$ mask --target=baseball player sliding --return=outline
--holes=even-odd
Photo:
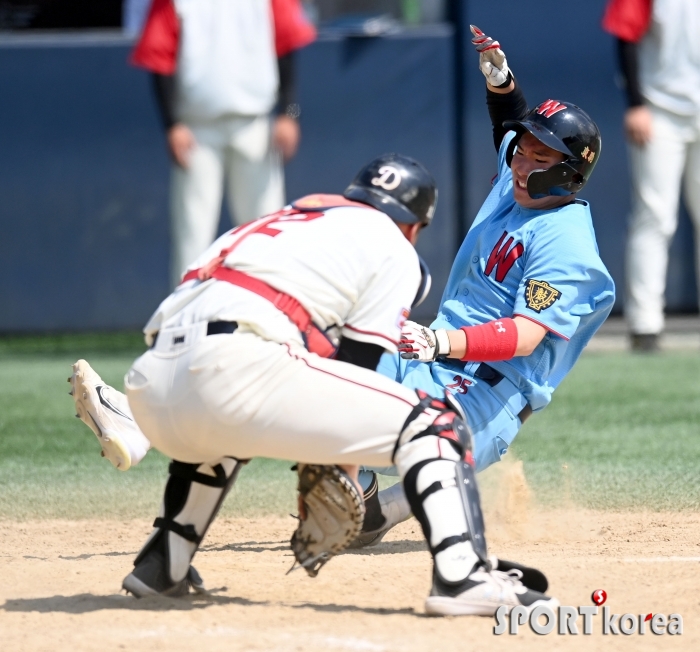
[[[487,82],[486,98],[498,157],[498,173],[493,182],[493,188],[476,217],[455,259],[436,319],[428,329],[407,320],[399,347],[400,355],[384,356],[377,371],[407,386],[438,396],[447,390],[467,414],[474,439],[474,456],[479,471],[502,458],[527,417],[549,405],[553,393],[577,360],[583,349],[608,315],[614,303],[614,283],[599,256],[588,203],[577,198],[577,193],[585,186],[600,156],[601,140],[597,126],[585,112],[571,103],[548,99],[530,111],[498,43],[472,25],[473,42],[479,54],[479,64]],[[368,496],[365,526],[356,546],[376,544],[392,526],[409,516],[411,504],[402,494],[401,484],[379,493],[373,471],[365,471],[361,480]]]
[[[492,570],[487,554],[469,430],[457,404],[403,386],[375,372],[383,352],[396,353],[402,327],[416,298],[423,293],[420,261],[414,249],[420,230],[431,222],[437,194],[432,176],[416,161],[396,154],[377,158],[362,169],[343,195],[311,195],[276,213],[230,231],[215,242],[185,273],[182,283],[158,308],[144,329],[150,349],[135,361],[125,379],[127,402],[114,390],[106,389],[84,360],[76,364],[70,381],[79,416],[95,429],[106,456],[123,469],[141,458],[150,443],[172,459],[160,514],[122,587],[136,596],[182,594],[202,583],[190,563],[243,463],[258,456],[299,461],[300,523],[290,542],[297,562],[313,577],[328,559],[344,549],[361,531],[365,508],[357,483],[358,465],[397,466],[411,509],[421,523],[434,563],[433,585],[425,609],[436,615],[494,614],[498,607],[557,605],[557,601],[523,584],[518,578],[539,577],[537,572],[511,564],[509,572]]]

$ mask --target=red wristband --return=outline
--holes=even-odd
[[[460,360],[465,361],[484,362],[510,360],[515,354],[518,341],[518,333],[516,323],[510,318],[497,319],[478,326],[461,327],[467,338],[466,355]]]

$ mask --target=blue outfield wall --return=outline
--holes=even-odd
[[[132,43],[121,37],[78,36],[0,39],[0,306],[0,332],[139,328],[168,292],[168,162],[148,75],[125,64]],[[303,142],[297,157],[288,168],[287,194],[290,199],[312,192],[341,192],[361,166],[377,154],[397,150],[419,158],[433,171],[440,187],[439,206],[429,238],[424,238],[419,248],[432,269],[436,290],[416,315],[425,319],[435,312],[458,243],[455,192],[454,40],[452,26],[440,25],[380,39],[345,39],[328,35],[300,54],[299,95],[304,111],[302,117]],[[222,228],[228,228],[228,217],[223,217]]]
[[[147,74],[125,64],[132,42],[118,35],[87,35],[0,37],[0,332],[139,328],[168,290],[168,160]],[[301,149],[287,169],[288,199],[316,191],[340,192],[363,162],[382,152],[399,151],[421,159],[434,173],[441,190],[435,222],[418,246],[434,273],[434,292],[415,317],[423,320],[433,315],[460,239],[489,189],[496,162],[484,100],[484,86],[468,39],[460,39],[449,25],[435,25],[376,39],[343,38],[326,33],[299,56],[299,95],[303,108]],[[459,4],[462,29],[471,21],[499,38],[531,104],[550,97],[573,100],[588,110],[601,126],[604,140],[602,159],[584,195],[591,200],[601,252],[622,291],[622,257],[629,200],[626,154],[621,126],[624,99],[615,84],[614,43],[598,28],[604,0],[571,6],[554,0],[525,3],[508,0],[486,3],[467,0]],[[692,230],[684,214],[672,250],[668,296],[670,310],[691,310],[696,306],[692,256]],[[228,217],[224,215],[221,229],[228,228]]]
[[[0,44],[0,209],[0,331],[24,331],[114,329],[140,326],[167,292],[168,275],[167,177],[168,163],[147,76],[125,64],[129,46],[123,38],[66,36],[53,38],[3,40]]]

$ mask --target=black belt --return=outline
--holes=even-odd
[[[485,363],[481,363],[477,368],[473,375],[484,382],[491,387],[494,387],[504,379],[504,375]],[[521,422],[524,423],[533,412],[531,405],[527,404],[517,415]]]
[[[210,321],[207,326],[207,336],[211,335],[224,334],[230,334],[234,332],[238,327],[238,323],[234,321]]]
[[[207,335],[230,334],[234,332],[238,327],[238,323],[234,321],[210,321],[207,326]],[[155,347],[159,332],[156,332],[153,336],[153,341],[151,348]]]

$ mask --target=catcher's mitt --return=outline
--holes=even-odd
[[[300,514],[298,526],[291,539],[291,546],[296,560],[307,572],[311,577],[315,577],[323,565],[333,556],[343,551],[360,533],[365,513],[365,508],[362,496],[349,476],[337,466],[299,464],[297,468],[299,479],[298,485]]]

